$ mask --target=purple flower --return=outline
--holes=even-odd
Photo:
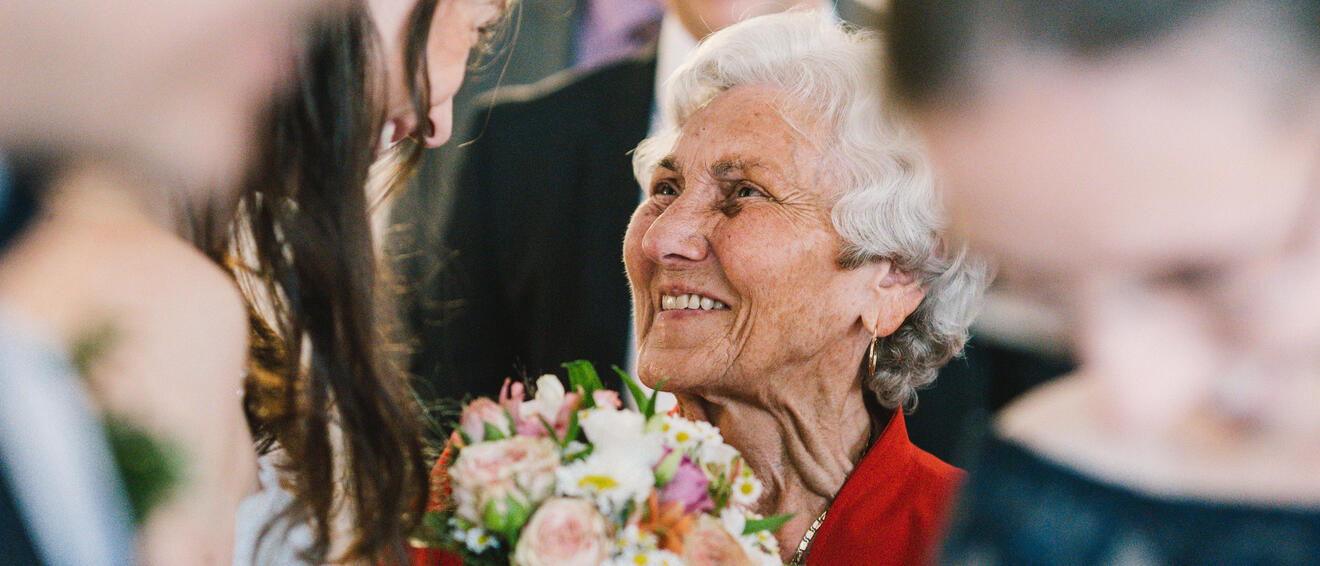
[[[684,455],[669,482],[659,489],[659,502],[662,506],[675,501],[683,503],[684,507],[684,512],[688,514],[707,511],[714,509],[714,503],[708,491],[709,480],[704,471]]]

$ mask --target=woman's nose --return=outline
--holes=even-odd
[[[665,209],[648,228],[643,238],[642,246],[645,254],[653,261],[661,265],[679,265],[687,263],[704,261],[709,253],[709,243],[704,232],[703,225],[706,219],[694,202],[683,202],[681,198]]]

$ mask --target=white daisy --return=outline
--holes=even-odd
[[[699,444],[699,433],[692,421],[674,416],[666,416],[661,426],[661,431],[664,436],[666,446],[673,449],[688,451],[695,451]]]
[[[677,555],[671,552],[663,550],[651,550],[639,552],[629,552],[615,558],[610,562],[610,566],[686,566],[685,562]]]
[[[655,480],[650,464],[645,464],[630,458],[615,458],[608,453],[594,453],[584,460],[559,468],[556,472],[557,483],[556,490],[558,494],[573,497],[584,497],[593,501],[604,515],[610,516],[623,510],[629,501],[640,505],[652,491]]]
[[[499,546],[499,541],[490,533],[478,527],[475,527],[466,531],[464,542],[468,549],[474,553],[479,554],[487,549],[494,548]]]
[[[751,473],[743,473],[733,481],[730,499],[733,504],[746,508],[753,507],[761,495],[763,490],[761,482]]]

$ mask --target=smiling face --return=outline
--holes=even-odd
[[[503,14],[505,2],[501,0],[439,0],[431,21],[426,56],[430,93],[430,105],[427,117],[431,123],[432,132],[421,139],[427,147],[438,147],[448,140],[452,132],[452,101],[463,81],[470,52],[482,39],[484,30],[495,23]],[[419,0],[370,0],[370,8],[386,53],[388,85],[387,117],[393,132],[392,141],[396,141],[416,131],[421,132],[413,106],[409,98],[408,78],[404,70],[408,17]]]
[[[845,346],[860,352],[872,335],[862,324],[862,314],[874,295],[866,289],[873,280],[877,264],[847,271],[837,262],[843,242],[831,225],[830,210],[841,195],[825,156],[813,139],[823,139],[817,120],[768,87],[741,86],[720,95],[688,120],[671,154],[656,167],[646,199],[635,212],[625,238],[624,257],[633,290],[640,378],[653,387],[659,379],[669,379],[664,389],[684,393],[749,393],[764,380],[740,380],[739,376],[759,376],[772,369],[807,364],[825,351]]]

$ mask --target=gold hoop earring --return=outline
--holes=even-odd
[[[868,363],[868,368],[867,377],[869,378],[875,375],[878,362],[878,337],[873,333],[873,339],[869,344],[867,353]]]

